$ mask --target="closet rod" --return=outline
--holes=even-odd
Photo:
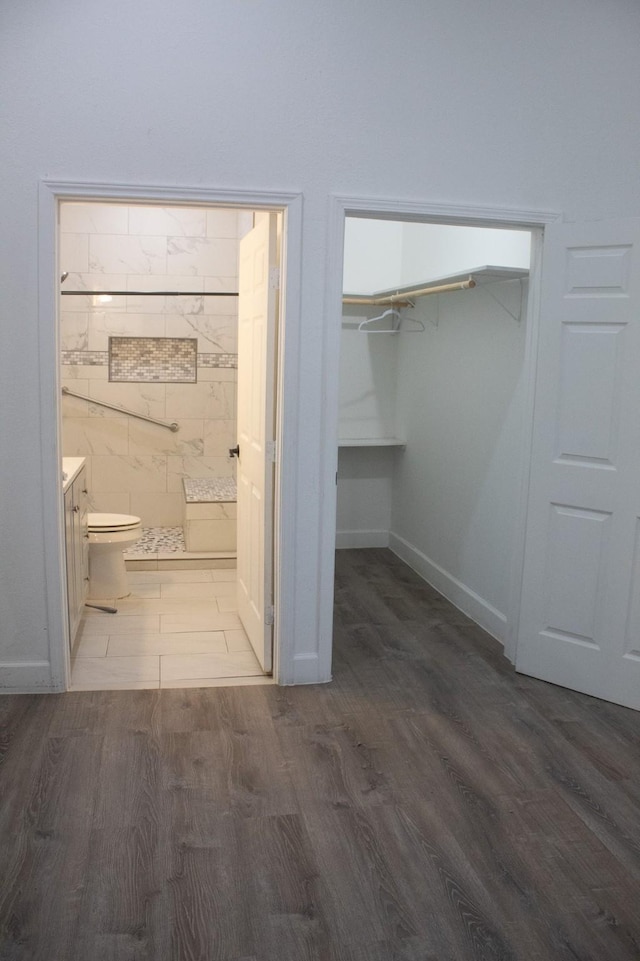
[[[403,293],[399,293],[377,297],[347,296],[343,298],[343,303],[378,306],[394,304],[402,307],[413,306],[412,300],[417,297],[473,288],[477,285],[471,276],[468,280],[459,282],[423,288]]]

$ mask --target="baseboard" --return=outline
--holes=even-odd
[[[0,662],[0,694],[45,693],[57,693],[65,689],[60,686],[56,686],[52,681],[51,664],[47,661],[13,663],[9,662]]]
[[[504,642],[506,630],[506,616],[499,611],[476,593],[431,560],[423,553],[404,539],[390,531],[389,538],[389,548],[426,581],[497,640]]]
[[[336,549],[389,547],[389,532],[386,530],[370,530],[368,531],[338,531],[336,534]]]

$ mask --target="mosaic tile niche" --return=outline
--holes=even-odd
[[[60,267],[69,273],[62,290],[91,291],[85,295],[61,296],[62,384],[91,400],[63,396],[63,455],[87,457],[90,510],[131,513],[141,517],[144,528],[177,528],[183,524],[184,479],[235,478],[235,461],[227,451],[236,444],[237,298],[215,294],[237,291],[238,242],[252,226],[252,213],[237,210],[68,202],[61,205]],[[114,365],[114,343],[120,346],[123,341],[152,343],[150,361],[127,367]],[[101,400],[179,426],[178,432],[99,406]],[[163,343],[189,342],[189,359],[152,353]],[[174,295],[155,295],[153,291],[185,291]],[[116,297],[107,291],[133,291]]]
[[[195,383],[197,379],[197,338],[119,337],[109,337],[109,382],[162,382]]]

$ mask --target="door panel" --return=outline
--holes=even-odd
[[[636,653],[640,647],[640,396],[640,221],[622,221],[550,226],[545,233],[540,329],[529,500],[522,598],[516,664],[518,671],[628,706],[640,708],[640,657]]]
[[[274,465],[270,456],[275,430],[275,349],[277,290],[272,280],[277,257],[276,214],[268,214],[240,241],[238,348],[238,395],[237,428],[239,451],[237,466],[238,505],[238,612],[260,664],[267,673],[272,670],[272,619],[270,615],[273,590],[273,487]]]

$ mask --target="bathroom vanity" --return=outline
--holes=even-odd
[[[80,457],[64,457],[62,466],[65,521],[65,538],[69,639],[72,648],[82,614],[87,593],[89,577],[88,564],[88,551],[89,545],[87,521],[88,490],[86,480],[85,458]]]

